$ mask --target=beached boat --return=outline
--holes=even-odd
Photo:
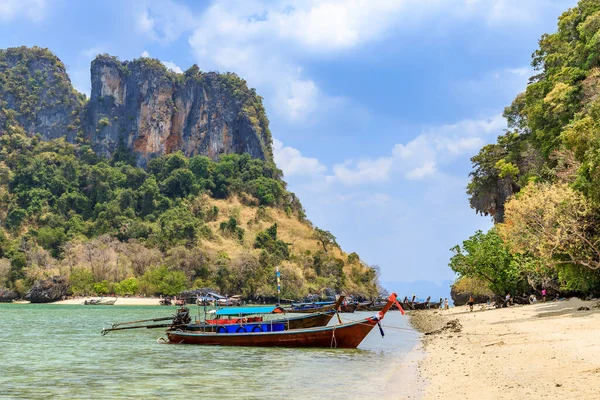
[[[100,298],[101,299],[97,299],[85,300],[83,304],[86,305],[114,305],[117,300],[117,298],[112,299],[108,299]]]
[[[382,310],[375,316],[352,322],[337,325],[303,329],[294,329],[285,331],[282,326],[274,326],[272,330],[260,332],[242,332],[204,333],[188,331],[177,329],[167,331],[168,342],[175,344],[185,344],[235,346],[285,347],[314,347],[337,348],[356,348],[368,334],[383,318],[386,313],[396,301],[396,296],[393,292]]]
[[[364,302],[359,302],[355,305],[357,306],[355,311],[369,311],[369,307],[371,307],[373,303],[372,301],[362,301]]]
[[[331,310],[336,308],[335,306],[335,302],[331,301],[329,302],[325,302],[303,303],[293,303],[290,308],[285,309],[285,313],[306,313],[323,312]]]
[[[172,305],[172,302],[170,298],[169,297],[165,297],[165,298],[160,299],[159,304],[163,306],[168,306]]]
[[[343,313],[354,313],[356,310],[358,306],[356,302],[343,302],[340,306],[339,311]]]

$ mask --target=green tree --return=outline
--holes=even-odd
[[[507,292],[514,291],[524,278],[524,273],[520,266],[520,261],[511,254],[498,234],[496,228],[492,228],[486,233],[479,231],[463,242],[462,246],[457,245],[450,250],[454,253],[451,259],[449,265],[455,272],[462,276],[484,280],[495,294],[503,294]]]
[[[127,278],[116,284],[115,285],[115,294],[122,296],[128,295],[132,295],[136,294],[139,288],[139,284],[137,278]]]
[[[317,227],[314,231],[313,237],[320,243],[323,248],[324,252],[327,254],[329,247],[334,246],[340,248],[336,241],[336,237],[330,232],[326,230],[323,230]]]

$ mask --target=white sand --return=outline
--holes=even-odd
[[[600,399],[600,308],[593,308],[598,302],[585,302],[575,299],[568,301],[541,303],[534,305],[469,312],[466,306],[444,311],[427,311],[428,316],[447,320],[458,318],[463,327],[460,333],[448,331],[439,334],[424,336],[425,358],[419,362],[419,370],[426,383],[420,394],[423,399],[583,399]],[[581,306],[589,307],[591,311],[576,311]]]

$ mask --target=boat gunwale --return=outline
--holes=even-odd
[[[366,324],[372,326],[373,326],[378,322],[372,317],[335,325],[319,327],[305,328],[301,328],[282,331],[266,332],[215,333],[197,333],[178,330],[166,331],[167,335],[177,335],[187,337],[234,337],[245,336],[278,335],[296,334],[317,332],[324,331],[333,331],[337,329],[350,327],[350,326]]]

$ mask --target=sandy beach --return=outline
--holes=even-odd
[[[125,306],[156,306],[160,305],[160,299],[153,297],[144,298],[130,297],[117,297],[117,300],[114,305]],[[85,300],[99,299],[99,297],[82,297],[54,302],[51,304],[66,305],[79,305],[83,304]],[[103,298],[108,300],[116,298],[114,297],[108,296]]]
[[[437,332],[423,335],[422,348],[414,351],[424,351],[425,355],[418,362],[420,380],[424,381],[417,399],[538,399],[543,398],[566,399],[600,399],[600,310],[598,301],[584,301],[572,299],[567,301],[550,302],[499,309],[489,309],[479,306],[471,313],[466,306],[446,310],[435,310],[412,313],[411,323],[422,332]],[[586,306],[589,310],[577,310]]]

